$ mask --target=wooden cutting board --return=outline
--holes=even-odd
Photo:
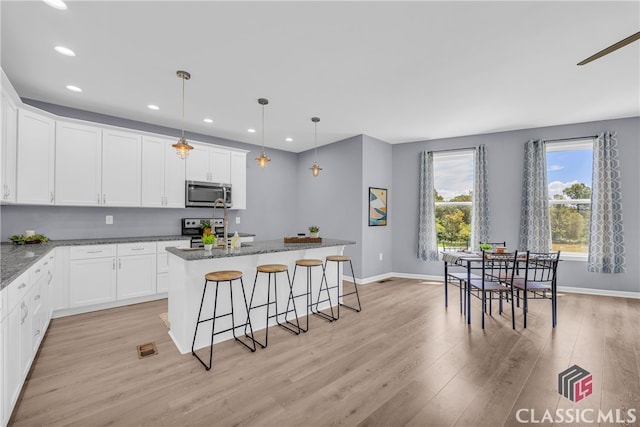
[[[284,237],[284,243],[322,243],[322,238],[320,237],[296,236],[292,237]]]

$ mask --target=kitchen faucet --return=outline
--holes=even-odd
[[[213,205],[213,215],[215,219],[215,210],[219,203],[222,203],[223,208],[224,212],[223,223],[223,236],[224,248],[227,249],[229,248],[228,237],[228,219],[226,199],[226,193],[227,189],[224,186],[224,197],[214,200]]]

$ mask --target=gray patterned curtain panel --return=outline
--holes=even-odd
[[[470,249],[475,250],[479,250],[479,241],[486,242],[490,240],[489,193],[488,187],[486,150],[485,145],[481,145],[475,148],[474,169],[474,184],[472,208],[472,220]]]
[[[593,147],[593,172],[592,185],[589,254],[587,266],[588,272],[609,273],[620,273],[625,272],[625,255],[623,233],[622,204],[622,195],[616,134],[611,132],[605,132],[598,134]]]
[[[425,151],[420,153],[419,202],[418,256],[419,258],[426,261],[438,261],[437,235],[435,223],[435,207],[433,157],[433,153]]]
[[[528,250],[534,252],[548,252],[551,247],[551,231],[549,211],[546,156],[544,140],[529,140],[525,145],[523,186],[522,195],[519,246],[519,250]]]

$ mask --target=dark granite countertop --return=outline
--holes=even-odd
[[[335,239],[323,238],[322,243],[300,243],[286,244],[281,240],[277,240],[257,241],[243,244],[241,248],[235,249],[213,248],[210,252],[203,249],[190,249],[184,250],[176,248],[168,248],[167,251],[187,261],[193,261],[216,258],[253,255],[270,253],[309,249],[324,247],[351,245],[356,242]]]
[[[72,246],[129,243],[135,243],[157,241],[190,240],[190,238],[179,235],[163,236],[126,237],[118,238],[100,238],[50,241],[45,243],[36,244],[18,245],[10,243],[4,243],[0,244],[0,290],[7,286],[20,275],[56,247],[61,246]]]

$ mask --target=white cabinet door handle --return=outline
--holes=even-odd
[[[116,264],[115,259],[114,257],[113,262],[112,269],[115,270]]]
[[[24,302],[23,300],[21,303],[21,308],[24,309],[24,315],[21,319],[21,320],[20,324],[23,325],[29,313],[28,308]]]
[[[121,259],[119,259],[118,262],[118,268],[121,269]]]
[[[100,253],[103,251],[101,250],[89,250],[91,251],[87,251],[87,253],[92,253],[92,254],[96,253]]]
[[[54,194],[53,192],[49,193],[51,194],[51,203],[54,203]]]
[[[103,205],[106,205],[106,194],[103,193]]]
[[[143,247],[139,247],[141,248],[131,248],[132,251],[140,251],[146,249]]]
[[[97,200],[99,206],[101,202],[101,198],[100,193],[97,193]]]
[[[39,293],[38,295],[34,296],[34,300],[36,301],[40,299],[41,297]]]
[[[21,283],[18,288],[19,290],[25,288],[26,286],[26,284],[25,283]]]

